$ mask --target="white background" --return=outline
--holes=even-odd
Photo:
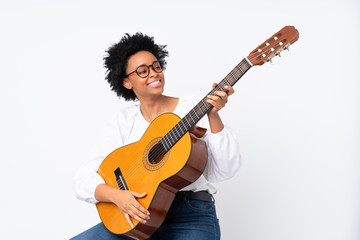
[[[222,239],[263,240],[354,240],[360,238],[359,180],[360,138],[360,72],[359,49],[360,37],[360,4],[357,0],[289,1],[285,0],[237,1],[184,0],[180,1],[68,1],[13,0],[1,1],[0,12],[0,102],[1,106],[0,145],[1,172],[0,239],[68,239],[100,221],[94,206],[77,200],[72,193],[72,178],[100,134],[104,123],[123,102],[116,97],[104,79],[103,57],[107,48],[125,34],[140,31],[155,37],[156,42],[167,45],[170,55],[166,72],[166,94],[178,96],[187,94],[204,95],[210,90],[212,82],[218,82],[241,60],[266,39],[286,25],[294,25],[300,31],[300,39],[292,46],[290,54],[284,53],[282,58],[258,67],[253,67],[235,86],[236,93],[221,114],[225,122],[234,128],[240,140],[243,159],[242,168],[236,177],[217,185],[216,203],[222,229]]]

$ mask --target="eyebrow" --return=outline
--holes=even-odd
[[[153,61],[150,65],[144,64],[142,64],[136,67],[137,68],[143,66],[150,66],[154,64],[155,62],[159,62],[160,64],[159,60],[157,60]]]

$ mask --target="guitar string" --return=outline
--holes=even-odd
[[[128,181],[132,181],[134,177],[138,177],[136,176],[137,170],[141,167],[142,159],[142,158],[134,162],[134,164],[128,170],[123,173],[124,177],[125,177],[126,174],[126,179],[128,179]],[[243,62],[244,60],[238,64],[223,80],[224,80],[227,82],[229,81],[225,79],[231,72],[235,70],[235,73],[239,73],[241,75],[236,79],[234,79],[235,83],[234,81],[234,85],[238,79],[239,80],[244,73],[244,72],[237,69],[238,66],[242,67],[245,65],[250,65],[246,62]],[[161,152],[161,148],[160,150],[154,152],[153,155],[157,158]],[[213,90],[212,92],[219,90],[219,89],[215,89],[220,87],[220,89],[221,91],[221,85],[217,85]],[[178,130],[177,130],[174,128],[172,128],[168,133],[172,130],[175,129],[175,135]],[[250,66],[248,66],[248,70]],[[170,137],[172,137],[171,135],[170,133]],[[150,156],[150,157],[154,157],[154,156]],[[191,113],[190,116],[191,118]],[[175,127],[177,124],[174,126]]]
[[[240,79],[246,70],[243,71],[241,70],[243,66],[248,65],[247,68],[248,70],[251,66],[245,61],[247,60],[243,59],[221,82],[209,93],[213,93],[212,94],[217,90],[221,90],[223,86],[219,85],[219,84],[225,80],[227,82],[229,81],[226,79],[233,71],[236,73],[240,74],[240,76],[236,78],[238,79],[232,78],[234,79],[234,83],[233,85]],[[134,162],[130,168],[123,172],[124,179],[126,174],[126,179],[131,182],[134,178],[138,177],[137,175],[139,171],[138,170],[143,167],[141,167],[142,163],[142,156],[141,158],[135,161]],[[161,149],[157,150],[156,150],[150,158],[156,157],[154,158],[156,159],[161,153]],[[174,134],[178,133],[180,135],[178,131],[174,128],[178,125],[176,123],[175,125],[168,133],[171,131],[175,131]],[[193,109],[189,112],[190,115],[188,116],[192,117],[192,115],[190,114]],[[164,138],[167,135],[165,134],[160,140]],[[173,145],[178,141],[174,141],[174,144],[170,144]],[[172,138],[172,134],[168,135]],[[203,101],[202,99],[200,102]],[[181,138],[177,139],[180,140]],[[237,68],[240,67],[240,69]],[[175,138],[176,140],[176,135]]]

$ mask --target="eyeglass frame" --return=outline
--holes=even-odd
[[[132,74],[136,72],[139,77],[144,78],[148,77],[150,73],[150,66],[151,66],[152,69],[157,73],[161,73],[163,70],[161,64],[157,59],[156,61],[155,61],[150,65],[147,65],[143,64],[139,66],[132,72],[126,75],[125,77],[127,77]],[[147,75],[142,77],[142,75],[141,77],[137,71],[139,67],[140,68],[141,67],[147,67],[148,71]],[[159,63],[161,70],[159,72],[155,70],[154,66],[152,66],[156,63]]]

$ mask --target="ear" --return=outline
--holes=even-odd
[[[130,90],[131,88],[132,90],[132,85],[129,79],[127,77],[125,80],[124,78],[123,85],[124,87]]]

